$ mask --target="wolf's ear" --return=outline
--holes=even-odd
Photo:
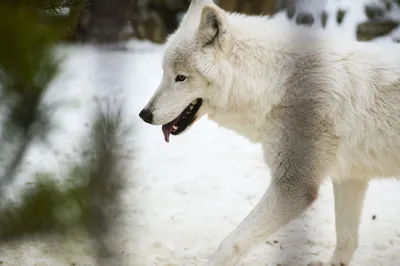
[[[227,29],[228,24],[226,15],[224,11],[215,5],[208,5],[202,8],[200,23],[198,30],[196,34],[197,40],[204,46],[210,45],[214,43],[218,37],[222,41],[225,36]]]
[[[197,27],[198,22],[198,18],[199,18],[203,7],[209,4],[213,4],[213,0],[192,0],[189,6],[187,11],[183,17],[182,22],[181,20],[180,28],[188,29],[192,29],[193,27]]]

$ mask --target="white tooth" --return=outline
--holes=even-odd
[[[173,130],[177,130],[179,128],[177,126],[173,126]]]
[[[192,101],[192,103],[194,106],[197,102],[197,100],[193,100],[195,101]]]
[[[193,104],[192,106],[191,104],[189,108],[191,109],[189,110],[191,110],[195,109],[194,108]]]

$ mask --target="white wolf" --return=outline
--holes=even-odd
[[[337,246],[329,264],[314,261],[308,265],[346,265],[350,263],[358,242],[358,230],[363,201],[369,182],[372,178],[396,176],[400,173],[400,46],[392,44],[365,43],[333,37],[322,31],[280,23],[266,17],[229,13],[221,9],[210,0],[193,0],[178,29],[168,40],[163,61],[163,77],[158,89],[140,113],[140,117],[149,124],[162,125],[165,140],[169,141],[170,134],[177,135],[184,131],[197,119],[205,114],[222,126],[235,131],[254,142],[262,143],[265,161],[272,174],[270,186],[254,209],[220,245],[209,261],[207,265],[224,266],[235,265],[255,244],[260,243],[283,226],[303,213],[317,198],[319,186],[328,175],[333,181],[335,204]]]

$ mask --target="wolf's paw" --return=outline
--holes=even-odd
[[[312,261],[306,266],[347,266],[347,264],[341,263],[330,263],[324,262],[326,263],[319,261]]]

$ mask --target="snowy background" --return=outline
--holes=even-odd
[[[124,193],[124,216],[119,219],[115,241],[120,250],[121,258],[119,265],[147,266],[158,265],[174,266],[198,265],[208,257],[255,205],[268,186],[270,174],[263,161],[261,148],[203,118],[199,121],[184,135],[172,138],[170,143],[165,143],[160,128],[146,124],[139,119],[138,114],[156,88],[161,78],[161,60],[164,47],[146,42],[129,41],[126,50],[114,50],[96,49],[90,46],[60,46],[60,53],[66,56],[61,74],[51,87],[48,96],[49,100],[62,99],[70,104],[53,114],[57,118],[58,130],[51,137],[52,149],[38,144],[31,149],[19,179],[11,196],[28,180],[23,180],[24,173],[40,170],[62,173],[68,161],[73,157],[78,145],[76,140],[87,130],[96,97],[118,97],[127,101],[126,117],[134,126],[132,140],[126,148],[134,150],[134,155],[128,176],[129,180]],[[335,240],[332,186],[328,180],[321,188],[319,199],[304,215],[275,234],[263,245],[257,248],[243,261],[243,265],[305,265],[312,259],[328,260],[334,248]],[[355,256],[353,265],[400,265],[400,226],[400,209],[396,206],[400,199],[400,184],[392,180],[371,183],[366,199],[360,232],[360,246]],[[0,265],[23,265],[49,266],[68,265],[92,265],[91,252],[85,237],[78,233],[73,244],[67,241],[32,239],[0,247]],[[316,1],[311,11],[324,8],[333,17],[338,5],[348,10],[342,26],[335,25],[335,20],[329,20],[326,29],[349,38],[355,38],[356,23],[366,20],[361,1],[327,1],[325,8]],[[273,17],[286,23],[286,14],[280,13]],[[386,42],[390,36],[379,39]]]

